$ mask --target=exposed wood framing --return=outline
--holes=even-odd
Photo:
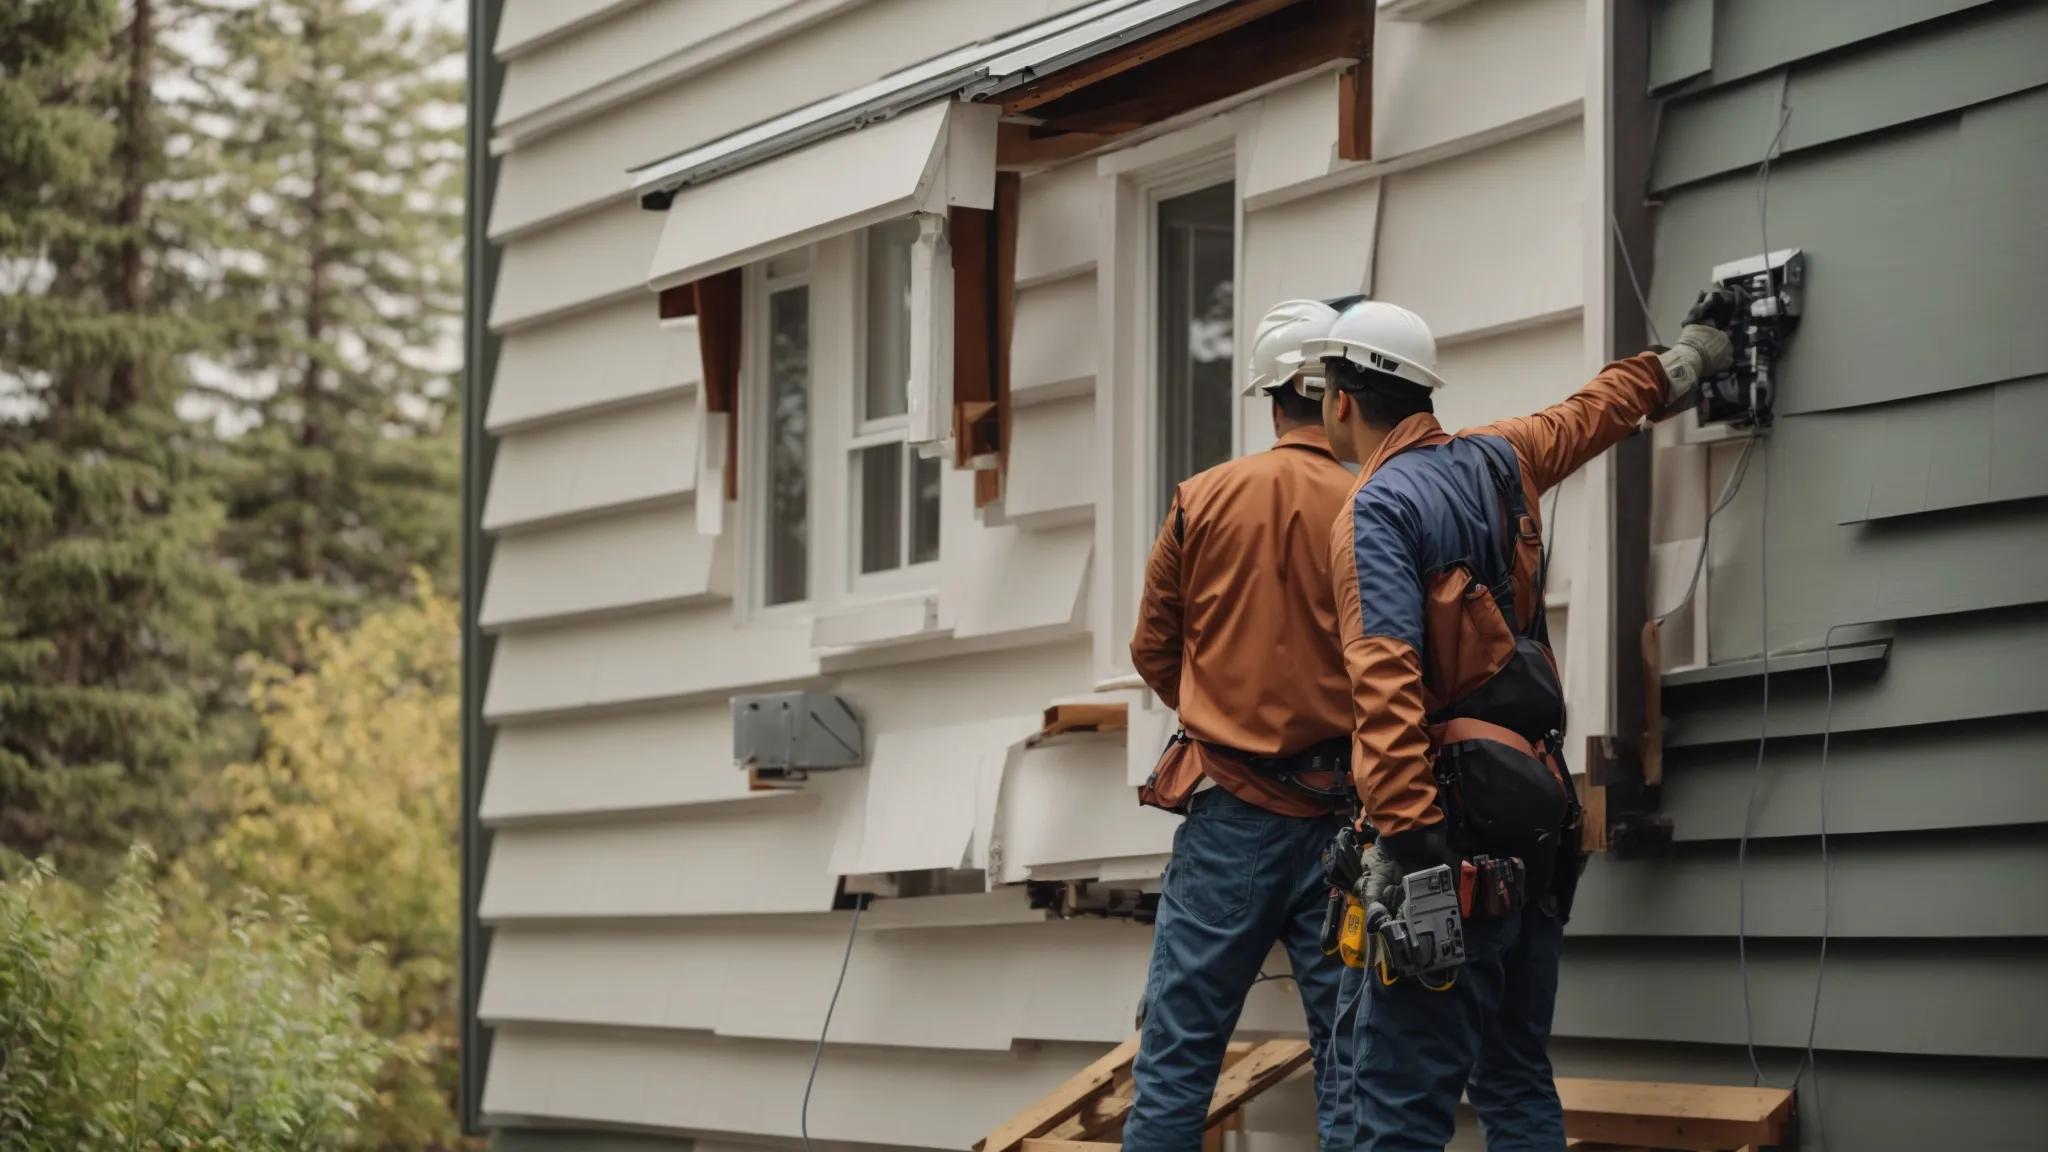
[[[1372,160],[1372,78],[1371,63],[1369,58],[1344,70],[1339,76],[1338,93],[1338,155],[1341,160],[1359,162]]]
[[[1098,1152],[1116,1149],[1131,1105],[1132,1066],[1138,1051],[1136,1035],[975,1145],[976,1152]],[[1234,1042],[1228,1046],[1205,1126],[1204,1152],[1220,1152],[1222,1132],[1242,1129],[1241,1107],[1300,1068],[1309,1059],[1309,1044],[1299,1040],[1273,1040],[1262,1043]]]
[[[1031,109],[1205,41],[1297,2],[1297,0],[1244,0],[1103,54],[1029,84],[1002,98],[1005,114]]]
[[[1044,710],[1043,725],[1039,735],[1041,739],[1068,733],[1081,732],[1122,731],[1128,727],[1128,706],[1123,703],[1069,703],[1052,705]]]
[[[1368,112],[1374,20],[1372,6],[1345,0],[1244,0],[1234,5],[1039,80],[999,99],[1006,115],[1028,112],[1033,125],[1012,124],[1006,151],[999,142],[999,162],[1021,167],[1037,158],[1078,153],[1140,128],[1337,60],[1359,61],[1352,97],[1353,113],[1360,104],[1356,85],[1362,83]],[[1370,137],[1369,117],[1362,136]],[[1062,143],[1075,134],[1085,139]]]

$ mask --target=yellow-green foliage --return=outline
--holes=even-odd
[[[320,935],[297,905],[248,894],[221,911],[209,910],[192,937],[179,942],[165,929],[162,903],[149,887],[152,858],[139,849],[111,887],[94,895],[59,880],[47,864],[31,866],[0,886],[0,1145],[13,1152],[98,1152],[202,1149],[256,1152],[346,1148],[389,1046],[359,1025],[354,975],[332,964]]]
[[[365,1118],[364,1146],[382,1149],[443,1149],[461,1146],[451,1103],[456,1089],[455,983],[458,959],[458,612],[454,601],[435,593],[421,572],[415,599],[370,615],[346,632],[315,626],[303,634],[303,671],[272,664],[259,670],[251,690],[264,732],[261,757],[223,772],[225,826],[210,851],[215,883],[249,884],[298,897],[339,958],[367,965],[365,1021],[398,1048],[378,1078],[378,1099]]]

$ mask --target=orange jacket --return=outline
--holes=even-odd
[[[1333,583],[1355,716],[1352,768],[1367,820],[1397,855],[1405,836],[1440,821],[1426,716],[1461,693],[1448,679],[1468,681],[1487,672],[1472,655],[1507,634],[1499,609],[1489,597],[1470,595],[1470,576],[1456,566],[1499,555],[1503,518],[1493,474],[1496,469],[1521,484],[1534,531],[1540,535],[1540,494],[1631,433],[1663,403],[1666,381],[1656,356],[1646,353],[1608,366],[1575,395],[1539,413],[1446,435],[1431,414],[1414,415],[1397,427],[1364,465],[1332,530]],[[1542,606],[1516,602],[1516,615],[1526,623]]]
[[[1131,654],[1135,668],[1165,704],[1176,709],[1190,737],[1258,756],[1288,756],[1351,731],[1351,706],[1331,595],[1329,525],[1344,505],[1353,477],[1335,458],[1320,427],[1287,432],[1271,450],[1226,462],[1180,484],[1150,556]],[[1300,792],[1197,745],[1189,746],[1176,778],[1162,767],[1160,791],[1185,793],[1205,774],[1245,801],[1288,815],[1317,815],[1329,810]]]

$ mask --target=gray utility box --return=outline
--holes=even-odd
[[[810,771],[858,767],[864,762],[864,737],[860,718],[843,699],[827,693],[799,691],[734,697],[733,702],[734,758],[738,767],[755,771],[763,779],[803,780]]]

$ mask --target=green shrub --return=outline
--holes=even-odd
[[[216,1149],[242,1151],[339,1149],[347,1143],[387,1048],[359,1023],[357,980],[332,966],[325,947],[295,906],[249,898],[213,913],[201,932],[182,940],[165,928],[162,902],[149,886],[152,858],[138,849],[114,885],[99,895],[84,893],[39,864],[0,885],[0,1151],[13,1152]]]

